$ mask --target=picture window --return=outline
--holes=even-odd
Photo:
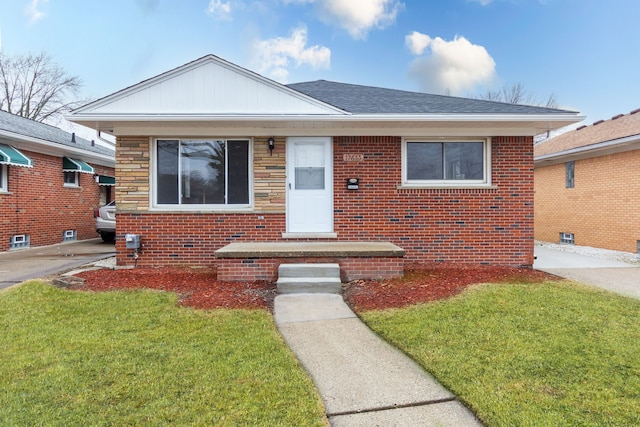
[[[158,139],[155,145],[155,206],[209,207],[214,208],[248,207],[250,203],[250,140],[239,140],[207,139]]]

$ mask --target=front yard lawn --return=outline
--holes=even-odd
[[[0,426],[146,425],[326,425],[322,403],[312,383],[279,336],[268,309],[231,309],[201,310],[179,307],[176,294],[154,291],[75,292],[56,288],[41,281],[33,281],[0,293]]]
[[[489,426],[640,426],[640,301],[567,282],[549,282],[537,284],[482,285],[470,288],[451,299],[403,307],[378,310],[359,310],[359,314],[373,330],[415,359],[458,396]]]

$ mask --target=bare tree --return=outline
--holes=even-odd
[[[544,102],[539,102],[534,95],[527,91],[521,81],[510,85],[506,84],[501,88],[493,91],[489,90],[476,98],[481,99],[515,104],[520,104],[540,106],[551,108],[557,108],[558,106],[557,100],[555,94],[551,93]]]
[[[88,100],[70,100],[76,97],[82,84],[79,77],[69,75],[46,54],[43,52],[37,55],[18,55],[10,57],[0,53],[0,109],[14,114],[41,122],[58,119],[65,113],[87,101]]]

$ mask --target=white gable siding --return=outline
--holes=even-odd
[[[219,114],[223,115],[326,114],[337,114],[336,110],[292,91],[285,87],[269,81],[247,72],[241,72],[212,61],[207,61],[196,66],[178,70],[173,74],[169,73],[165,78],[154,79],[125,91],[114,97],[94,104],[93,108],[87,109],[82,113],[107,114]]]

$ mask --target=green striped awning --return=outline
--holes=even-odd
[[[115,177],[103,175],[96,175],[96,181],[99,185],[110,186],[114,186],[115,184]]]
[[[29,158],[21,153],[20,151],[13,147],[5,144],[0,144],[0,164],[4,164],[16,166],[29,167],[33,167],[33,161]]]
[[[63,172],[72,172],[89,173],[93,174],[94,172],[93,167],[81,160],[65,157],[63,159]]]

